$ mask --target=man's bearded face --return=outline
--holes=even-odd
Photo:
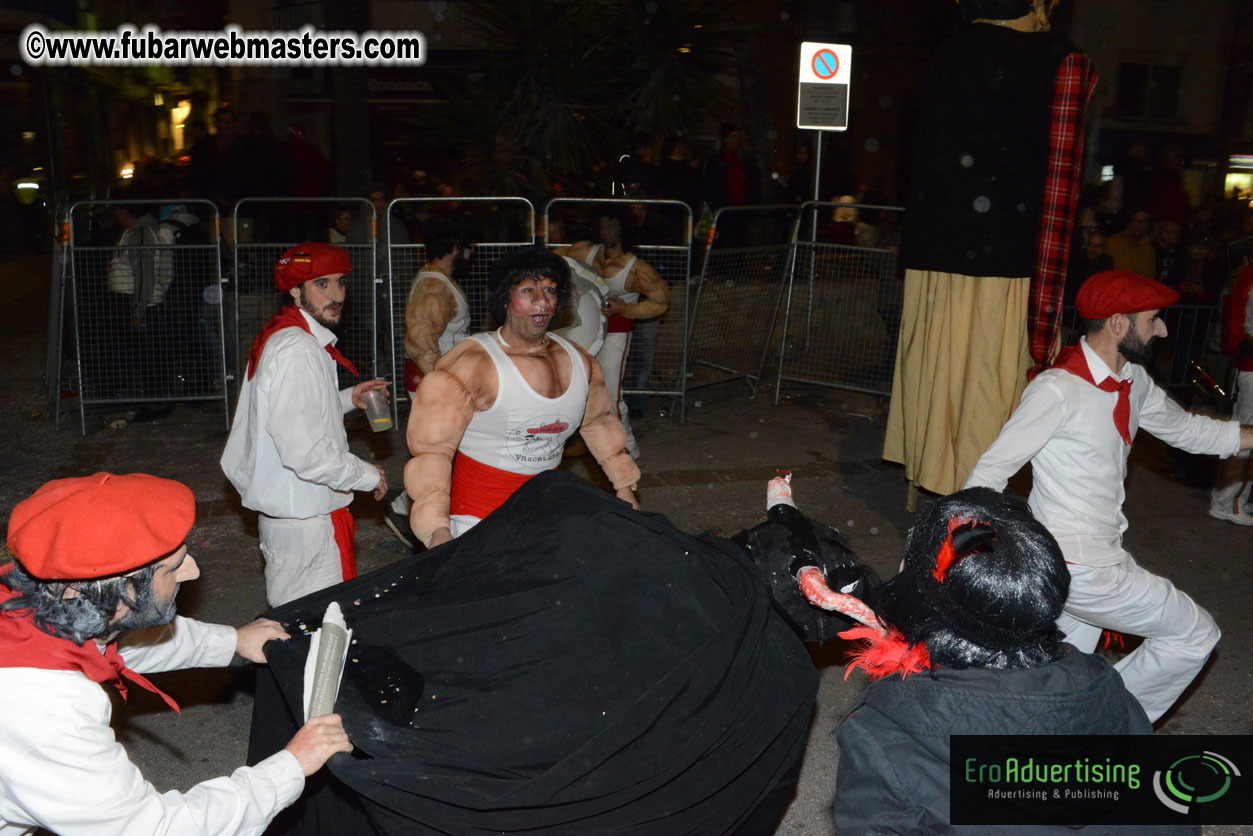
[[[1150,336],[1146,339],[1140,335],[1135,318],[1133,316],[1132,325],[1118,344],[1118,351],[1126,360],[1146,367],[1151,365],[1155,359],[1153,345],[1157,338],[1156,336]]]
[[[110,627],[116,636],[134,630],[163,625],[172,621],[176,614],[176,599],[182,581],[195,579],[199,574],[198,566],[184,546],[154,565],[150,583],[134,590],[135,606],[127,609],[123,614],[112,621]]]
[[[308,281],[293,290],[297,302],[301,308],[323,326],[331,330],[337,329],[341,322],[346,293],[346,281],[343,274],[333,274]]]

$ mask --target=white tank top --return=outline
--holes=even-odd
[[[639,292],[626,292],[625,287],[627,279],[637,257],[632,255],[625,266],[612,277],[602,277],[609,289],[609,295],[620,297],[625,304],[633,304],[639,300]],[[594,269],[596,256],[602,247],[598,244],[593,246],[588,255],[586,263]]]
[[[571,269],[571,277],[574,288],[574,301],[571,312],[573,322],[569,325],[552,331],[578,345],[593,356],[599,353],[606,333],[606,319],[600,312],[608,291],[608,286],[596,272],[577,260],[564,256]]]
[[[449,278],[439,271],[429,270],[424,270],[419,272],[411,286],[408,301],[412,303],[414,294],[422,278],[431,277],[438,278],[447,286],[452,293],[456,302],[456,310],[454,315],[438,338],[438,345],[441,355],[447,353],[458,343],[466,337],[468,332],[469,316],[468,304],[463,292]]]
[[[483,346],[492,360],[498,376],[498,394],[492,407],[474,414],[459,444],[458,451],[481,463],[516,474],[533,475],[556,468],[561,460],[565,442],[581,426],[588,396],[588,369],[577,349],[560,336],[548,335],[568,353],[571,363],[571,382],[566,391],[556,398],[547,398],[535,392],[490,333],[479,333],[468,337]]]

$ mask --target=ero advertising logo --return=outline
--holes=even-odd
[[[1233,786],[1233,779],[1241,777],[1239,769],[1231,760],[1214,752],[1206,751],[1199,755],[1187,755],[1176,760],[1167,769],[1155,771],[1153,779],[1153,789],[1160,802],[1168,808],[1184,815],[1189,813],[1193,805],[1202,805],[1221,800]]]
[[[1217,824],[1253,824],[1253,793],[1239,786],[1253,758],[1253,736],[1142,735],[1138,736],[977,736],[955,735],[950,738],[950,818],[953,825],[1146,825],[1192,823]]]

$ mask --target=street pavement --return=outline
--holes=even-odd
[[[662,511],[683,530],[731,535],[763,518],[766,482],[779,469],[792,470],[795,501],[808,514],[843,531],[862,560],[886,578],[894,574],[913,515],[906,512],[903,472],[880,459],[886,399],[864,394],[799,387],[787,388],[780,406],[772,406],[772,392],[753,400],[743,384],[726,384],[692,392],[683,424],[666,401],[656,398],[635,428],[643,450],[640,500],[645,509]],[[158,423],[109,428],[106,409],[91,412],[85,436],[79,433],[76,410],[56,431],[43,383],[48,261],[36,257],[0,262],[0,289],[10,304],[0,309],[0,338],[6,358],[2,431],[8,439],[7,465],[0,481],[0,519],[47,479],[101,471],[153,473],[185,481],[197,495],[197,521],[188,543],[201,568],[201,579],[183,587],[179,611],[206,621],[241,624],[265,610],[255,514],[245,511],[216,464],[227,435],[221,405],[180,405]],[[1143,565],[1170,578],[1213,613],[1225,634],[1214,659],[1179,708],[1167,719],[1161,733],[1253,733],[1248,697],[1253,679],[1253,629],[1247,616],[1253,531],[1207,517],[1206,462],[1181,458],[1143,433],[1133,449],[1126,513],[1132,523],[1125,544]],[[181,672],[152,677],[184,707],[180,717],[139,689],[115,709],[114,727],[134,759],[159,790],[182,789],[228,772],[244,762],[251,711],[251,678],[247,664],[223,670]],[[859,671],[844,681],[843,647],[837,642],[812,650],[821,672],[820,691],[798,793],[778,830],[779,836],[830,836],[831,801],[839,758],[833,730],[867,682]],[[407,554],[384,525],[380,504],[360,493],[351,507],[359,522],[358,558],[363,573]],[[354,452],[382,465],[396,485],[407,457],[402,429],[373,435],[350,416],[350,442]],[[1207,827],[1205,834],[1253,834],[1253,827]],[[566,466],[595,479],[591,459],[577,459]],[[1023,493],[1029,485],[1024,473],[1010,485]]]

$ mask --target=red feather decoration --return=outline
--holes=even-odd
[[[870,627],[856,626],[840,633],[839,637],[855,642],[854,648],[849,654],[850,661],[845,674],[846,680],[854,668],[862,668],[873,681],[898,673],[902,676],[930,669],[930,659],[924,643],[919,643],[911,647],[902,635],[892,627],[886,636]]]

